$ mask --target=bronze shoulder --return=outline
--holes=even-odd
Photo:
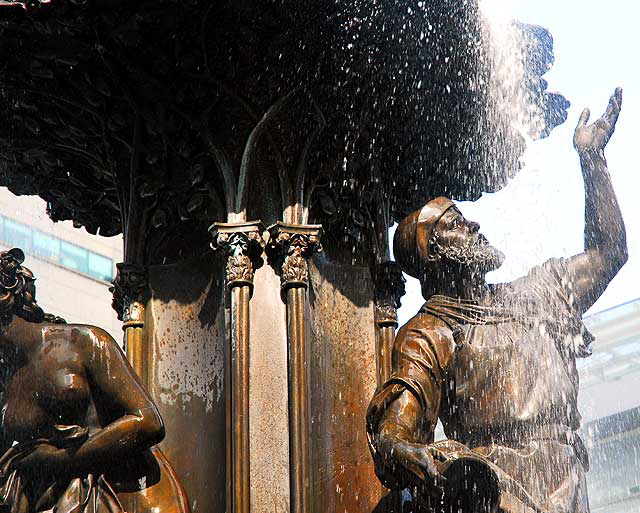
[[[395,351],[400,354],[418,354],[431,353],[444,370],[451,361],[455,354],[457,346],[452,327],[446,322],[440,318],[426,313],[418,313],[403,326],[397,334],[394,347]]]

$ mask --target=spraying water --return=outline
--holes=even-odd
[[[577,129],[574,143],[581,160],[587,194],[585,252],[572,259],[551,259],[511,283],[488,287],[484,276],[501,264],[487,241],[477,235],[478,225],[465,219],[446,198],[438,198],[402,221],[394,237],[395,257],[405,271],[420,279],[426,303],[398,334],[395,343],[395,384],[387,384],[374,398],[369,409],[369,429],[380,437],[372,441],[372,450],[383,458],[377,469],[381,476],[396,475],[396,466],[416,465],[425,472],[421,478],[437,486],[441,473],[448,478],[442,489],[442,509],[493,511],[499,503],[503,511],[556,511],[564,513],[589,513],[585,482],[589,456],[577,431],[579,427],[577,359],[588,356],[593,338],[580,319],[626,260],[624,228],[602,155],[620,112],[621,92],[616,90],[606,112],[598,122],[589,126],[584,115]],[[526,141],[548,134],[548,116],[539,107],[540,95],[545,96],[546,83],[539,77],[550,67],[551,55],[542,48],[551,37],[543,29],[512,23],[504,2],[488,1],[479,4],[483,27],[477,73],[471,83],[481,92],[486,124],[480,124],[475,144],[487,163],[487,183],[500,172],[499,166],[519,159]],[[429,453],[417,456],[404,445],[403,431],[388,436],[396,424],[407,420],[406,412],[427,417],[423,442]],[[447,439],[432,444],[433,418],[440,418]],[[455,462],[464,461],[462,473],[474,483],[470,488],[456,481]],[[419,504],[434,493],[417,488],[408,500]],[[500,485],[492,492],[489,479],[483,480],[482,464]],[[386,405],[395,400],[404,401],[402,411]],[[401,399],[404,386],[418,400]],[[387,446],[393,447],[395,460],[385,460]],[[587,273],[595,291],[578,277]],[[435,363],[421,368],[419,360]],[[538,87],[530,88],[537,75]],[[596,189],[600,199],[593,199]]]

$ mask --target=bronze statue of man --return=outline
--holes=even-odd
[[[588,355],[592,338],[582,324],[581,315],[594,303],[627,260],[625,228],[604,158],[604,149],[613,132],[620,111],[621,89],[616,90],[603,117],[588,126],[589,110],[583,111],[575,132],[574,145],[580,157],[585,187],[585,251],[573,257],[549,260],[511,283],[488,285],[484,275],[500,266],[504,257],[479,234],[479,225],[464,218],[450,199],[439,197],[401,222],[394,238],[394,254],[406,273],[420,279],[426,304],[398,333],[394,344],[392,378],[377,391],[370,405],[367,417],[369,440],[378,475],[385,485],[395,490],[413,489],[413,503],[402,511],[482,513],[589,513],[585,476],[589,464],[585,448],[576,432],[581,422],[577,408],[578,378],[575,359]],[[440,418],[448,440],[434,444],[434,430]]]

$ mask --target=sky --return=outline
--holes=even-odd
[[[640,78],[638,21],[640,17],[640,3],[633,0],[535,0],[491,0],[505,14],[524,22],[541,25],[549,29],[554,37],[555,64],[545,76],[551,90],[561,92],[571,103],[568,120],[554,130],[548,138],[530,144],[525,157],[526,166],[505,188],[495,194],[486,194],[476,202],[462,202],[459,206],[465,216],[480,223],[482,231],[492,244],[504,252],[507,258],[503,266],[486,277],[491,282],[506,282],[523,275],[532,267],[552,257],[570,256],[583,250],[584,210],[584,191],[579,162],[572,145],[573,131],[583,108],[590,107],[592,122],[603,113],[616,86],[623,87],[622,111],[614,134],[605,151],[613,183],[626,225],[630,259],[596,304],[589,310],[588,315],[640,297],[640,167],[636,150],[640,143],[636,124],[640,117]],[[398,315],[401,324],[413,316],[423,302],[417,280],[407,277],[407,292]]]

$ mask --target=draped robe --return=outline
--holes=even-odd
[[[581,423],[577,408],[578,380],[576,358],[588,355],[593,338],[586,330],[575,307],[564,259],[552,259],[511,283],[490,286],[485,298],[478,302],[460,300],[439,296],[429,298],[418,314],[399,330],[394,344],[392,377],[376,393],[369,406],[367,424],[370,447],[380,480],[389,488],[402,489],[415,483],[415,476],[392,461],[387,461],[378,450],[378,427],[389,405],[407,391],[415,396],[421,407],[422,423],[412,442],[432,444],[437,420],[441,420],[448,440],[435,445],[453,461],[460,457],[479,462],[496,481],[497,511],[508,513],[589,513],[585,479],[588,462],[585,447],[576,432]],[[435,496],[420,499],[428,512],[434,499],[443,508],[442,502]],[[449,490],[450,498],[459,492]]]

